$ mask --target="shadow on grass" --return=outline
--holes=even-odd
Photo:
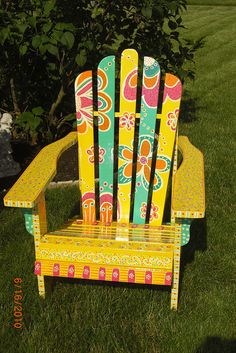
[[[183,97],[181,101],[180,112],[180,121],[184,122],[185,123],[191,123],[196,121],[198,116],[197,114],[201,107],[198,104],[197,100],[192,98],[189,91],[185,90]]]
[[[180,295],[181,293],[181,285],[184,275],[186,265],[194,261],[196,251],[201,251],[203,252],[207,250],[207,221],[206,217],[202,219],[194,219],[190,228],[190,238],[189,243],[182,247],[181,252],[181,260],[180,281]]]
[[[215,336],[211,337],[207,337],[207,338],[203,344],[197,349],[196,353],[235,353],[236,351],[236,340],[231,340],[223,339],[219,337]]]
[[[46,277],[45,286],[46,291],[46,295],[47,297],[47,293],[53,293],[56,288],[57,284],[61,283],[64,284],[74,284],[82,286],[101,287],[108,287],[134,289],[149,290],[156,291],[169,292],[170,294],[171,289],[172,288],[168,286],[154,285],[142,284],[134,283],[118,282],[106,281],[96,280],[86,279],[76,278],[58,277],[54,277],[44,276]]]
[[[182,251],[183,257],[182,255],[183,264],[188,263],[194,261],[194,255],[196,251],[202,251],[202,252],[207,250],[207,221],[206,216],[205,218],[193,220],[190,230],[190,240],[188,244],[182,247]]]

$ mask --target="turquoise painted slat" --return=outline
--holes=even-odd
[[[101,61],[98,67],[98,73],[97,77],[98,83],[98,130],[99,152],[99,175],[100,209],[100,218],[101,222],[106,223],[112,222],[113,204],[113,186],[114,164],[113,160],[114,144],[114,131],[115,109],[115,56],[108,56]]]
[[[135,189],[133,223],[140,224],[144,224],[146,217],[147,203],[149,187],[151,168],[153,149],[154,140],[157,109],[160,78],[160,68],[158,62],[149,57],[144,57],[143,75],[142,82],[141,107],[140,117],[139,138],[137,158],[136,180]]]
[[[28,209],[24,208],[26,209],[22,209],[23,215],[24,213],[25,222],[25,226],[27,231],[32,235],[34,235],[33,226],[33,222],[32,209]]]

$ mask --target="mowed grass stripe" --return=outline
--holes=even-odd
[[[187,0],[188,5],[192,5],[211,6],[236,6],[236,0]]]

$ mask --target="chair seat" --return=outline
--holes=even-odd
[[[47,233],[44,237],[44,239],[49,238],[51,239],[52,236],[77,237],[84,239],[88,238],[95,239],[100,239],[119,240],[130,241],[158,243],[174,243],[174,239],[176,230],[176,225],[166,225],[158,226],[131,224],[118,224],[114,222],[108,224],[104,224],[98,221],[94,222],[92,225],[84,223],[83,220],[77,219],[72,219],[67,222],[64,227],[58,230],[51,232]]]
[[[178,230],[177,226],[168,225],[153,227],[146,225],[118,225],[114,222],[109,225],[104,225],[97,221],[92,225],[84,224],[82,220],[75,219],[68,222],[64,227],[59,230],[48,233],[43,236],[39,244],[35,266],[35,273],[40,270],[40,274],[51,276],[58,276],[100,280],[128,282],[138,283],[171,285],[171,276],[173,264],[174,240],[175,234]]]

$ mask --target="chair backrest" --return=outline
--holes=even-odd
[[[144,57],[140,109],[140,113],[136,113],[137,99],[138,62],[138,53],[132,49],[125,49],[121,56],[119,106],[119,112],[115,114],[115,56],[108,56],[100,62],[97,72],[97,102],[94,102],[93,79],[92,71],[87,71],[78,75],[75,82],[75,92],[79,155],[79,173],[82,202],[83,219],[87,223],[96,223],[96,201],[99,199],[100,221],[108,225],[112,222],[113,208],[116,205],[118,223],[125,224],[129,223],[131,214],[133,214],[133,224],[143,224],[147,219],[154,225],[161,225],[162,221],[176,133],[182,87],[180,80],[172,74],[165,74],[164,88],[161,114],[157,116],[157,109],[160,84],[160,68],[157,61],[149,57]],[[118,132],[119,138],[118,151],[114,142],[116,138],[115,117],[119,118],[119,125]],[[95,187],[95,163],[99,163],[99,187]],[[139,124],[138,140],[135,135],[137,120]],[[114,176],[115,166],[118,162],[117,180]],[[98,136],[98,144],[94,144],[94,135]],[[97,112],[93,107],[97,105]],[[135,149],[136,139],[138,144]],[[153,147],[157,146],[157,152]]]

